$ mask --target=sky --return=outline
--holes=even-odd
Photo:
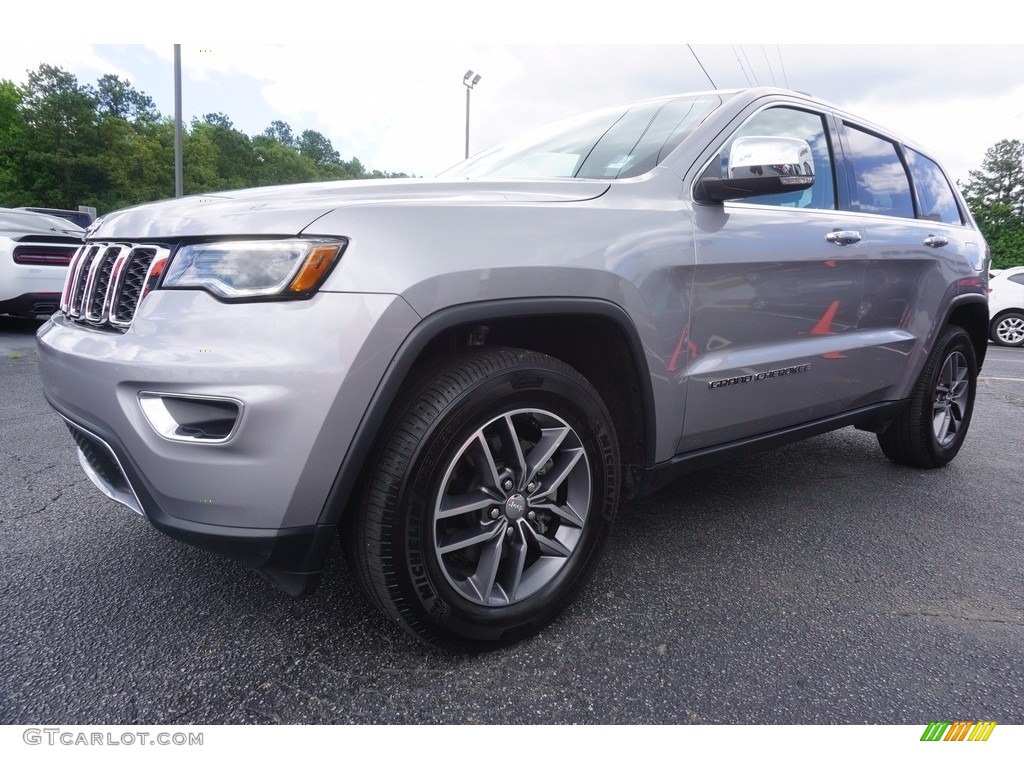
[[[38,22],[21,9],[12,26],[27,33],[10,36],[0,51],[0,78],[23,83],[27,71],[47,62],[73,72],[81,83],[94,83],[102,74],[115,73],[152,97],[162,114],[173,116],[173,43],[182,43],[183,120],[221,111],[250,137],[264,131],[273,119],[288,122],[296,133],[312,128],[327,136],[344,159],[357,157],[366,168],[432,177],[464,157],[466,106],[465,72],[470,68],[482,76],[471,95],[470,140],[472,154],[541,125],[593,108],[672,93],[762,84],[805,91],[918,142],[933,153],[957,180],[981,165],[986,149],[1004,138],[1024,139],[1024,45],[1013,44],[1013,23],[999,36],[986,0],[967,4],[933,0],[926,15],[864,0],[840,18],[773,3],[769,17],[758,17],[741,2],[698,12],[670,11],[666,1],[636,0],[622,6],[561,0],[492,3],[437,0],[431,3],[378,2],[372,5],[307,2],[248,7],[242,18],[213,4],[178,0],[175,13],[147,17],[136,3],[98,2],[89,6],[58,2],[52,6],[77,22],[37,35]],[[823,37],[860,43],[805,44]],[[617,10],[600,17],[598,7]]]

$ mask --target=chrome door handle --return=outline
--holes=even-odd
[[[930,235],[923,240],[923,244],[930,247],[939,248],[947,245],[949,241],[947,237],[943,236]]]
[[[834,244],[843,246],[857,243],[861,241],[862,236],[858,231],[840,230],[836,230],[826,234],[826,240]]]

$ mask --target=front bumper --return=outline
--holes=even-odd
[[[47,400],[69,423],[91,480],[107,495],[143,514],[156,528],[176,538],[228,556],[255,568],[293,595],[314,587],[337,523],[338,512],[325,509],[329,492],[358,424],[393,354],[418,317],[401,299],[389,295],[323,293],[306,302],[225,304],[200,291],[155,291],[142,303],[131,328],[125,334],[83,327],[57,314],[38,332],[39,366]],[[170,440],[151,425],[140,404],[139,392],[160,392],[189,396],[229,398],[244,404],[229,440]]]

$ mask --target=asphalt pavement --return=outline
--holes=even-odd
[[[945,469],[929,471],[899,468],[882,457],[873,435],[848,429],[690,475],[651,498],[625,504],[595,578],[563,617],[531,640],[484,656],[445,656],[423,647],[394,628],[361,596],[336,546],[322,586],[308,599],[294,601],[239,565],[171,540],[93,488],[77,464],[72,439],[41,395],[30,322],[0,321],[0,723],[84,724],[345,723],[708,723],[913,724],[962,719],[1024,724],[1024,350],[990,347],[970,433],[960,456]]]

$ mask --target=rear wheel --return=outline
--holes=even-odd
[[[973,345],[966,331],[957,326],[947,326],[935,345],[916,383],[907,409],[884,431],[878,435],[879,444],[887,457],[897,463],[926,468],[941,467],[953,459],[962,447],[971,419],[976,390],[977,366]]]
[[[1024,346],[1024,312],[1010,311],[997,316],[991,325],[990,334],[992,341],[1003,346],[1013,346],[1017,347]]]
[[[455,355],[404,398],[405,407],[390,420],[372,464],[357,512],[350,516],[346,539],[350,560],[367,593],[386,613],[417,638],[441,648],[479,650],[497,647],[529,635],[556,617],[579,591],[610,529],[619,493],[619,464],[615,436],[608,412],[594,388],[577,372],[554,358],[521,349],[486,349]]]

